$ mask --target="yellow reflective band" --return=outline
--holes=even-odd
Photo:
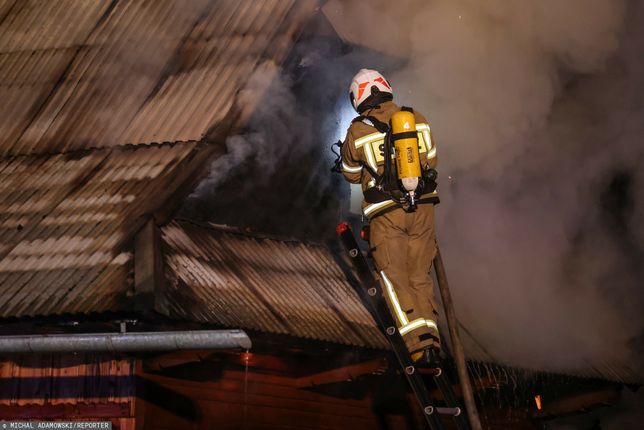
[[[377,171],[377,162],[376,162],[371,143],[384,139],[385,133],[375,132],[377,133],[372,133],[355,140],[354,144],[357,149],[364,146],[363,150],[367,159],[369,166],[375,171]]]
[[[362,170],[362,166],[355,167],[351,167],[343,162],[342,163],[342,169],[347,172],[354,173],[361,172]]]
[[[376,132],[377,133],[372,133],[355,140],[354,144],[356,148],[359,148],[366,144],[379,139],[383,139],[385,135],[384,133]]]
[[[377,171],[377,163],[374,156],[373,151],[373,149],[371,145],[365,145],[363,149],[366,155],[367,161],[371,168],[375,171]]]
[[[375,211],[395,204],[395,202],[391,200],[387,200],[382,202],[371,204],[365,207],[363,210],[364,215],[367,216],[371,213]]]
[[[425,123],[417,123],[416,125],[416,129],[419,130],[424,130],[429,131],[430,129],[430,128],[429,124]]]
[[[377,164],[382,164],[383,161],[384,163],[384,140],[380,139],[381,140],[376,140],[370,143],[369,147],[371,148],[372,152],[374,155]]]
[[[420,318],[408,323],[403,325],[399,329],[400,335],[404,335],[411,331],[426,326],[434,329],[438,332],[438,327],[435,321],[431,320],[427,320],[422,318]]]
[[[436,157],[436,149],[431,138],[431,130],[429,125],[425,123],[417,124],[417,131],[422,134],[424,140],[427,146],[427,158],[432,158]]]
[[[393,306],[396,314],[399,320],[400,324],[404,326],[404,325],[408,324],[408,320],[405,313],[402,309],[399,302],[396,294],[394,290],[393,285],[386,275],[384,271],[380,272],[386,287],[386,291]]]

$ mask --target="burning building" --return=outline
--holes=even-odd
[[[210,428],[422,428],[421,414],[397,369],[387,343],[355,292],[356,282],[342,262],[341,252],[327,242],[336,221],[349,214],[346,189],[329,172],[328,141],[335,135],[345,81],[356,66],[377,56],[382,66],[413,78],[421,69],[405,69],[404,55],[385,40],[364,41],[369,28],[348,26],[342,18],[354,8],[342,2],[264,0],[260,1],[35,1],[7,0],[0,2],[0,176],[1,198],[0,285],[1,336],[58,334],[69,340],[91,333],[117,334],[231,329],[246,331],[253,348],[202,349],[83,352],[66,345],[47,353],[0,353],[0,419],[106,419],[119,429]],[[559,309],[541,321],[533,344],[524,341],[535,325],[524,323],[532,304],[542,310],[550,290],[520,302],[512,289],[522,270],[492,277],[482,265],[468,265],[478,247],[456,250],[458,233],[445,222],[452,238],[444,242],[472,377],[485,428],[538,428],[553,419],[642,396],[629,393],[644,381],[644,369],[619,347],[641,348],[641,339],[631,335],[642,321],[631,317],[632,328],[616,331],[623,321],[606,311],[601,323],[617,333],[600,355],[583,343],[562,345],[579,331],[576,325],[551,326],[562,321]],[[460,179],[445,183],[452,194],[483,187],[465,171],[498,172],[508,168],[468,158],[467,164],[448,167]],[[615,190],[603,202],[623,192],[625,212],[609,211],[629,232],[628,208],[635,205],[626,185],[614,174],[608,182]],[[583,228],[576,233],[573,252],[558,255],[573,267],[589,256]],[[494,295],[493,283],[510,300],[514,312],[484,301]],[[613,301],[627,315],[635,315],[640,296],[632,295],[631,305]],[[622,30],[630,36],[642,8],[628,4],[632,22]],[[625,161],[619,171],[627,184],[638,180]],[[481,230],[503,236],[496,226],[471,232],[473,240],[489,238]],[[438,128],[458,128],[438,111]],[[569,291],[563,295],[592,298],[598,291]],[[522,207],[523,200],[503,200],[497,195],[488,200]],[[460,199],[445,206],[458,220]],[[583,81],[566,82],[574,90],[586,95]],[[449,6],[437,1],[435,11],[442,17]],[[535,272],[548,270],[547,261],[533,266]],[[477,290],[468,289],[472,275],[479,281]],[[552,349],[543,348],[543,339],[554,339]],[[635,239],[627,255],[638,254]],[[577,285],[573,271],[569,272],[570,285]],[[528,237],[541,250],[539,237]],[[474,19],[463,13],[456,20]],[[637,123],[628,129],[637,136]]]

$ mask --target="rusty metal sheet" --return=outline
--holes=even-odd
[[[197,0],[188,3],[178,0],[104,2],[99,0],[31,1],[3,3],[0,25],[0,111],[0,155],[48,153],[127,144],[200,140],[215,125],[226,118],[240,90],[261,64],[280,62],[286,52],[273,47],[292,45],[294,32],[307,15],[299,12],[313,10],[314,1],[272,0],[243,1]]]
[[[387,345],[367,311],[335,262],[329,250],[320,246],[248,235],[228,229],[181,220],[172,222],[162,230],[166,271],[169,282],[168,298],[172,312],[183,318],[219,324],[230,327],[238,327],[364,347],[383,348]]]
[[[4,298],[0,316],[9,317],[112,311],[129,307],[128,295],[132,287],[132,254],[122,246],[128,242],[140,226],[145,215],[151,213],[163,202],[180,162],[192,152],[197,144],[193,142],[172,145],[134,146],[115,149],[95,150],[87,153],[49,156],[22,156],[0,161],[0,294]]]

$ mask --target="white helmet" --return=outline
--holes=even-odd
[[[361,69],[353,78],[349,88],[350,98],[353,105],[356,111],[360,112],[359,106],[372,95],[380,93],[389,93],[389,95],[393,96],[391,87],[387,81],[378,71],[367,69]],[[374,91],[373,87],[377,88]]]

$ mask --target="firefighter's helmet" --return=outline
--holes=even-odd
[[[364,110],[361,106],[372,96],[377,97],[380,95],[385,95],[382,93],[388,93],[389,99],[393,96],[391,87],[387,81],[378,71],[367,69],[361,69],[353,78],[349,90],[351,102],[358,113]]]

